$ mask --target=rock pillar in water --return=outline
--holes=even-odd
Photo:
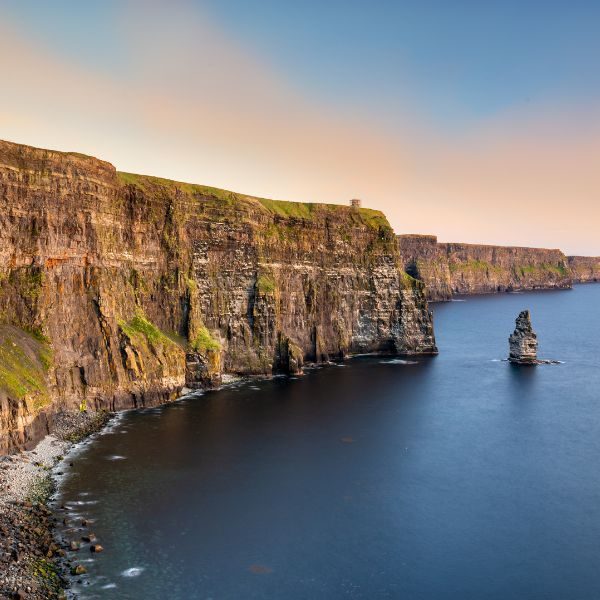
[[[537,345],[538,347],[537,337],[532,327],[529,310],[523,310],[516,319],[516,327],[514,332],[509,338],[509,361],[516,364],[537,364]]]

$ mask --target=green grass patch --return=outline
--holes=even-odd
[[[176,181],[158,177],[134,174],[125,172],[118,172],[117,175],[122,184],[129,185],[135,185],[142,188],[161,187],[166,188],[173,191],[177,189],[188,194],[193,195],[200,194],[200,195],[213,197],[228,203],[235,202],[239,198],[237,194],[233,192],[209,186]]]
[[[277,286],[275,281],[270,275],[262,274],[258,276],[256,283],[256,288],[258,292],[264,295],[269,294],[273,294],[275,291]]]
[[[151,322],[147,318],[141,310],[137,310],[135,316],[128,321],[120,320],[118,323],[121,329],[130,339],[135,338],[140,336],[146,339],[146,341],[155,346],[160,345],[176,344],[176,342]]]
[[[519,268],[522,275],[533,275],[537,273],[543,274],[548,273],[552,273],[564,277],[570,275],[569,269],[564,265],[560,265],[549,263],[542,263],[538,265],[525,265]]]
[[[35,395],[35,401],[34,408],[42,408],[49,400],[46,382],[46,374],[52,363],[52,351],[46,340],[41,341],[31,334],[18,328],[8,326],[0,329],[0,386],[11,398],[22,399],[31,394]]]
[[[308,220],[312,219],[315,212],[318,207],[322,205],[311,203],[290,202],[286,201],[263,199],[259,199],[259,202],[272,214],[285,218],[292,218]]]
[[[364,224],[375,229],[391,229],[388,221],[384,214],[380,211],[366,208],[354,209],[350,209],[346,206],[333,204],[310,203],[294,202],[277,200],[257,199],[261,204],[265,208],[272,214],[284,218],[290,218],[306,220],[313,220],[318,215],[337,214],[343,214],[350,219],[350,221],[357,225]]]
[[[357,211],[360,216],[362,221],[367,225],[373,228],[378,229],[392,229],[385,215],[380,211],[372,209],[365,208],[361,208]]]
[[[172,192],[176,190],[192,195],[199,195],[213,198],[230,205],[240,202],[247,202],[260,205],[271,214],[285,219],[314,220],[317,215],[342,214],[355,224],[364,224],[375,229],[391,229],[386,217],[381,211],[366,208],[352,209],[343,205],[275,200],[251,196],[209,186],[175,181],[158,177],[134,174],[125,172],[118,172],[117,175],[121,183],[125,185],[134,185],[151,192],[157,188],[162,188]]]
[[[420,281],[406,272],[402,272],[402,278],[405,284],[406,284],[412,287],[421,283]]]
[[[204,353],[207,351],[217,351],[221,349],[221,345],[218,340],[212,337],[208,329],[204,326],[202,326],[194,340],[190,344],[190,349],[195,352]]]

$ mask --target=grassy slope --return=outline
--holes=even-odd
[[[12,398],[21,400],[28,396],[35,398],[35,407],[40,408],[49,402],[49,398],[46,381],[46,374],[51,364],[52,358],[52,353],[48,343],[43,337],[29,333],[16,327],[3,324],[0,328],[0,389]]]
[[[341,211],[348,215],[359,224],[364,224],[374,228],[391,228],[386,217],[381,211],[366,208],[354,209],[344,205],[313,203],[295,202],[268,199],[250,196],[208,186],[179,182],[157,177],[118,172],[118,177],[121,183],[128,185],[136,185],[142,188],[163,187],[174,191],[178,190],[191,195],[199,195],[212,197],[228,204],[234,204],[239,201],[253,204],[276,216],[287,219],[312,220],[318,215],[330,213],[334,214]]]

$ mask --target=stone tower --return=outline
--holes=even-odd
[[[350,206],[353,208],[361,208],[362,203],[360,199],[351,199],[350,202]]]

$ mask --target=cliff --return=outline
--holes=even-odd
[[[560,250],[456,243],[438,243],[436,236],[422,235],[399,235],[398,246],[404,268],[412,276],[424,282],[427,290],[428,299],[435,301],[448,300],[455,294],[480,294],[519,290],[550,289],[562,289],[572,287],[571,270],[566,257]]]
[[[568,256],[568,262],[574,283],[581,283],[600,282],[600,257]]]
[[[0,141],[0,391],[0,453],[31,443],[51,428],[53,414],[60,409],[118,409],[154,404],[174,399],[183,388],[218,384],[223,372],[247,374],[300,371],[304,361],[321,361],[360,352],[427,354],[436,351],[431,319],[422,285],[403,272],[394,234],[383,214],[376,211],[340,206],[281,202],[255,198],[203,186],[117,172],[109,163],[75,153],[59,153]]]

